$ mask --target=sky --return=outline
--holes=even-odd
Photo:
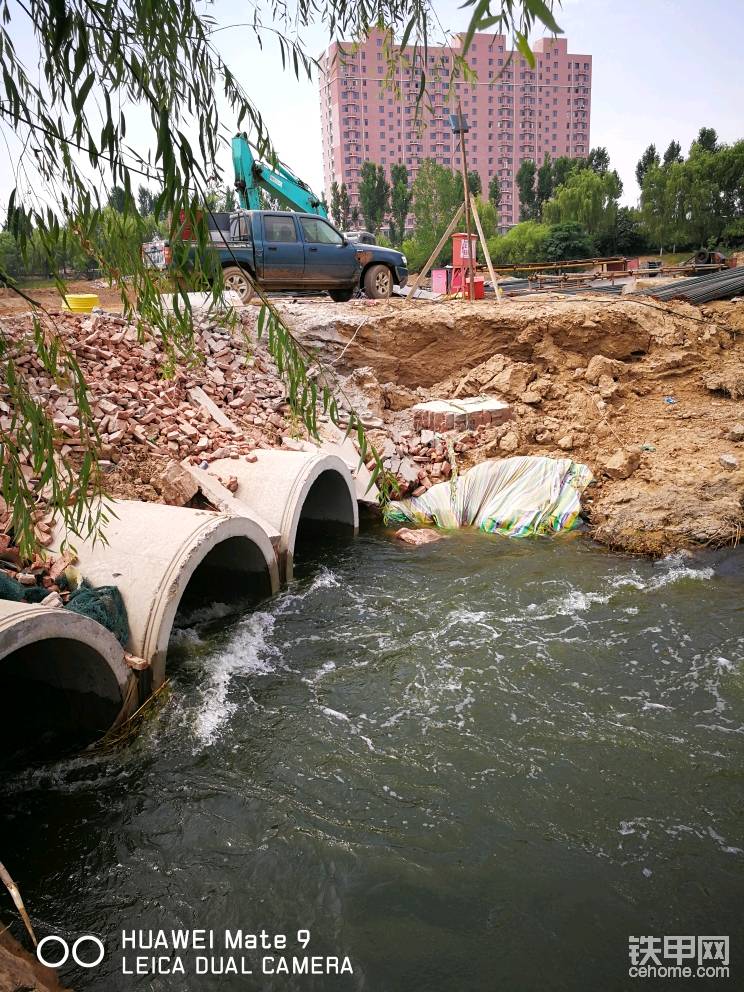
[[[639,193],[634,174],[637,160],[651,141],[661,153],[672,139],[679,140],[685,153],[701,125],[716,128],[720,140],[730,142],[744,137],[744,0],[648,0],[643,4],[623,4],[613,0],[565,0],[555,15],[568,41],[569,52],[593,55],[591,144],[606,146],[624,184],[623,203],[635,205]],[[317,79],[298,81],[291,71],[283,71],[278,48],[269,36],[261,51],[250,28],[239,25],[251,15],[243,0],[217,0],[205,9],[222,26],[237,25],[216,34],[214,40],[225,60],[263,114],[279,156],[319,194],[323,188]],[[455,0],[433,0],[438,22],[446,32],[465,29],[471,8],[461,9]],[[7,134],[0,143],[0,201],[6,201],[12,182],[12,160],[18,148]],[[144,114],[130,114],[127,139],[145,153],[151,138]],[[321,26],[304,33],[305,47],[318,56],[329,40]],[[227,146],[221,164],[229,181],[230,157]],[[25,38],[13,35],[22,52]],[[223,121],[229,132],[233,125],[226,114]]]

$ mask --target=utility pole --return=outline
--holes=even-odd
[[[464,196],[466,228],[469,263],[468,267],[470,288],[470,300],[475,301],[475,293],[473,260],[472,256],[473,246],[471,228],[471,220],[470,197],[467,170],[465,139],[465,132],[468,128],[462,114],[461,103],[458,99],[458,110],[462,173]],[[463,285],[463,297],[465,288]]]

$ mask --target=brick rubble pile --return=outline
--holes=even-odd
[[[163,376],[169,359],[155,335],[149,334],[141,341],[136,328],[119,315],[101,313],[83,317],[64,313],[53,315],[54,328],[75,355],[87,384],[90,406],[101,437],[102,468],[112,467],[131,451],[143,448],[176,460],[191,458],[195,463],[227,457],[249,456],[254,449],[280,446],[282,433],[287,432],[285,390],[263,348],[249,355],[239,337],[240,327],[233,332],[195,316],[195,348],[204,361],[177,362],[170,377]],[[82,455],[85,450],[80,439],[76,406],[70,390],[60,389],[43,369],[34,351],[30,317],[3,318],[3,332],[18,343],[17,363],[30,383],[33,395],[48,407],[59,433],[59,451],[64,456]],[[209,408],[209,399],[223,413],[223,423],[218,423]],[[208,399],[205,403],[194,397],[193,389],[202,390]],[[11,422],[6,413],[1,423],[8,428]],[[235,432],[224,418],[239,428]]]

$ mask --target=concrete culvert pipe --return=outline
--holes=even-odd
[[[113,635],[94,621],[71,611],[0,600],[0,695],[2,714],[0,721],[0,766],[8,766],[31,760],[55,757],[86,746],[101,737],[136,708],[135,674],[125,664],[124,650]]]
[[[69,538],[78,555],[77,571],[94,586],[116,585],[121,593],[127,609],[130,631],[129,651],[150,661],[152,669],[152,687],[157,688],[164,680],[167,649],[175,616],[182,602],[187,609],[216,602],[249,602],[277,592],[279,584],[277,560],[269,538],[258,522],[248,517],[231,516],[209,511],[130,501],[112,501],[113,514],[105,530],[105,542]],[[53,543],[58,547],[65,535],[59,526]]]
[[[298,543],[306,537],[316,538],[325,534],[355,536],[358,532],[359,521],[357,500],[353,478],[347,465],[339,456],[318,451],[312,452],[269,449],[256,451],[257,462],[231,459],[216,460],[209,466],[209,472],[218,477],[235,476],[238,483],[237,498],[281,533],[280,557],[286,579],[291,580],[293,573],[293,562]]]

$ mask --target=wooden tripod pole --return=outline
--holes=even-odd
[[[464,210],[464,204],[461,204],[430,256],[425,265],[416,276],[410,288],[408,295],[408,299],[413,299],[414,294],[420,283],[426,276],[437,257],[443,248],[446,242],[453,232]]]
[[[477,209],[475,197],[471,195],[471,208],[486,262],[495,295],[498,303],[501,303],[501,296],[492,263],[489,251]]]
[[[461,159],[466,227],[468,251],[468,267],[470,287],[470,300],[475,301],[474,272],[472,253],[473,246],[472,241],[470,211],[470,198],[467,171],[464,122],[462,112],[461,103],[458,99],[458,113],[460,132]],[[465,287],[463,278],[462,293],[465,299]]]

